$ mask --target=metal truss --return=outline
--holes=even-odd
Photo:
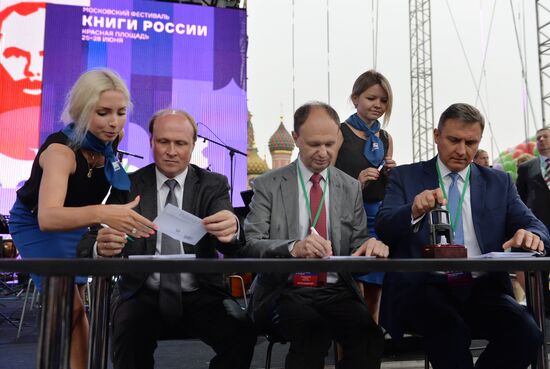
[[[542,122],[544,126],[550,124],[550,96],[550,0],[536,0],[537,28],[539,65],[540,73],[541,106],[542,108]]]
[[[431,34],[431,23],[430,0],[409,0],[410,53],[411,108],[412,122],[413,160],[415,162],[429,159],[435,155],[435,147],[433,141],[434,116],[433,111],[433,98]]]

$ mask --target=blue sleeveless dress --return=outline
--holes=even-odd
[[[361,171],[367,168],[375,166],[366,159],[363,154],[363,148],[365,144],[365,140],[357,136],[346,123],[341,123],[341,130],[343,137],[343,142],[340,148],[335,166],[352,177],[357,179]],[[387,178],[382,171],[378,180],[369,182],[367,186],[363,189],[363,196],[364,206],[367,218],[367,228],[369,236],[378,238],[375,232],[374,227],[376,215],[383,199],[387,182]],[[361,281],[381,285],[383,282],[384,272],[373,272],[365,275],[356,275],[354,278]],[[386,156],[389,145],[389,140],[387,132],[381,129],[380,132],[380,138],[384,145],[384,156]]]
[[[22,188],[17,191],[17,199],[10,212],[9,229],[13,240],[22,258],[75,258],[77,245],[83,234],[87,231],[87,227],[80,228],[72,231],[46,232],[40,230],[37,217],[38,197],[40,183],[42,176],[42,169],[38,163],[41,153],[50,145],[54,143],[68,145],[67,138],[61,131],[49,136],[39,150],[32,166],[31,175]],[[89,169],[88,164],[81,151],[77,150],[75,154],[77,164],[75,173],[70,176],[68,180],[67,192],[64,204],[65,207],[76,207],[100,204],[109,191],[110,186],[105,177],[103,168],[93,168],[88,177]],[[42,289],[42,277],[35,275],[31,275],[37,287]],[[81,284],[87,282],[87,277],[80,276],[76,278],[76,283]]]

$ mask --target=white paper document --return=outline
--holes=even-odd
[[[374,256],[364,256],[338,255],[332,255],[334,256],[329,256],[328,259],[335,260],[349,260],[368,259],[373,259],[376,257]]]
[[[491,252],[489,253],[483,254],[481,255],[471,257],[473,258],[525,258],[534,257],[538,255],[538,253],[534,252]]]
[[[137,259],[158,260],[179,260],[192,259],[196,258],[196,254],[171,254],[169,255],[131,255],[130,254],[129,259]]]
[[[171,204],[167,204],[161,213],[157,216],[153,222],[157,225],[159,232],[169,235],[173,238],[191,245],[194,245],[207,233],[202,223],[202,219],[179,208]]]

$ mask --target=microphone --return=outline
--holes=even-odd
[[[131,153],[129,152],[118,149],[117,148],[117,152],[119,155],[119,159],[121,160],[123,155],[126,155],[134,157],[141,159],[145,158],[144,157],[140,155]]]

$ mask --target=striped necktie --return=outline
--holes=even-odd
[[[544,180],[546,183],[549,189],[550,189],[550,158],[547,158],[545,161],[545,170],[543,176]]]

